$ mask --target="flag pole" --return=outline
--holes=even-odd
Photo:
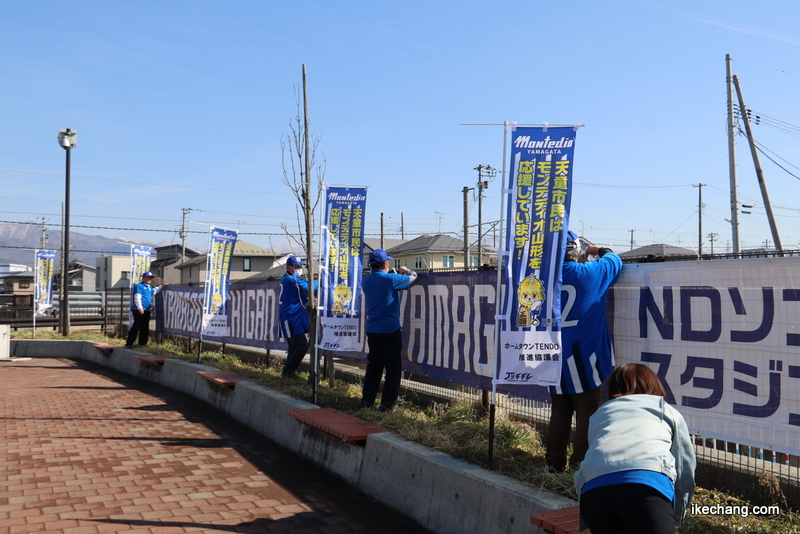
[[[489,416],[489,429],[488,462],[490,469],[493,467],[494,457],[495,423],[497,384],[500,360],[500,352],[499,348],[501,315],[502,283],[507,261],[502,259],[507,253],[501,254],[499,249],[497,255],[498,261],[495,300],[495,324],[493,344],[495,355],[495,368],[493,373],[492,388]],[[502,182],[501,189],[506,195],[510,194],[507,188],[507,155],[509,122],[504,122],[503,150],[501,178]],[[500,231],[499,244],[506,249],[505,238],[505,223],[504,218],[507,202],[501,202],[499,224]]]
[[[35,339],[36,337],[36,320],[38,300],[37,297],[37,288],[40,295],[41,293],[41,289],[39,285],[39,270],[40,270],[38,249],[34,251],[34,287],[33,304],[32,308],[33,314],[32,338]]]
[[[211,260],[212,252],[212,226],[210,223],[208,226],[209,235],[208,233],[208,252],[206,272],[206,279],[203,288],[203,304],[201,312],[199,331],[199,342],[198,347],[197,362],[200,363],[202,357],[203,335],[203,331],[205,327],[206,286],[210,280],[213,265]],[[199,278],[198,280],[198,286],[199,284]],[[200,272],[198,268],[198,273]]]

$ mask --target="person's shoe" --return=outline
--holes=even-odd
[[[378,407],[378,411],[381,412],[391,412],[393,411],[393,407],[385,406],[387,405],[381,405]]]
[[[555,474],[562,473],[565,471],[566,467],[559,468],[552,464],[548,463],[546,467],[546,469],[547,473],[551,474]]]
[[[133,349],[134,347],[134,345],[125,345],[124,348],[127,349]]]
[[[363,409],[370,409],[373,407],[373,403],[367,402],[369,401],[362,400],[360,404],[360,407]]]
[[[299,378],[297,374],[293,372],[291,373],[283,373],[280,375],[284,378],[293,379],[297,379]]]

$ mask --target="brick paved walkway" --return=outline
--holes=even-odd
[[[170,534],[189,532],[327,534],[350,533],[406,533],[426,532],[417,525],[192,398],[85,362],[62,359],[38,359],[0,365],[0,534],[43,532],[47,533],[88,534],[111,532]]]

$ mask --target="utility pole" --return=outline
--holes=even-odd
[[[738,184],[736,168],[735,134],[734,111],[734,107],[732,93],[732,87],[731,58],[730,54],[726,54],[726,74],[727,96],[727,124],[729,163],[730,190],[731,224],[732,232],[733,252],[738,254],[740,250],[739,221]]]
[[[634,246],[634,234],[635,230],[634,229],[630,229],[632,230],[629,230],[631,234],[630,245],[630,250],[633,250]]]
[[[482,252],[482,242],[483,238],[482,227],[482,206],[483,190],[487,188],[490,180],[496,176],[497,170],[489,165],[480,164],[472,170],[478,170],[479,178],[477,188],[478,212],[478,240],[477,244],[478,248],[477,254],[479,267],[483,265]],[[484,173],[489,180],[483,180]]]
[[[401,212],[401,239],[405,240],[404,225],[404,214],[405,213]]]
[[[380,248],[385,250],[384,239],[385,232],[384,231],[384,214],[385,213],[381,212],[380,217]]]
[[[464,267],[466,271],[469,267],[470,253],[470,248],[469,241],[470,237],[469,228],[469,209],[468,194],[471,188],[465,186],[462,190],[463,194],[463,218],[464,250],[463,254],[464,260]]]
[[[186,257],[185,250],[185,243],[187,235],[186,228],[186,221],[188,213],[192,210],[190,208],[183,207],[182,210],[182,225],[181,230],[179,235],[181,239],[181,262],[184,262]]]
[[[778,231],[767,188],[755,143],[746,107],[744,101],[739,81],[738,76],[734,74],[733,79],[738,98],[740,114],[744,123],[757,176],[771,231],[776,250],[782,252],[783,248],[780,236]]]
[[[713,256],[714,252],[714,242],[718,236],[720,234],[716,233],[711,232],[713,233],[708,234],[709,239],[710,239],[711,253]]]
[[[702,210],[703,206],[702,199],[702,187],[707,184],[700,183],[697,185],[693,185],[693,187],[698,187],[699,192],[698,213],[698,255],[701,260],[702,258]]]
[[[40,245],[42,249],[46,249],[48,236],[47,236],[45,223],[46,225],[46,217],[42,215],[42,226],[41,245]]]

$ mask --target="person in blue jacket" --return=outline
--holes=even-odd
[[[576,430],[573,442],[573,452],[569,459],[569,465],[574,468],[578,467],[588,447],[587,433],[589,417],[598,409],[602,382],[614,369],[614,357],[610,334],[605,317],[608,290],[618,281],[622,268],[622,260],[609,248],[603,248],[593,245],[582,251],[579,237],[572,231],[567,232],[567,249],[562,269],[562,369],[560,386],[549,386],[551,401],[551,414],[546,445],[546,464],[549,472],[563,471],[567,466],[567,448],[570,441],[573,413],[576,417]],[[597,261],[587,261],[590,255],[598,257]]]
[[[133,344],[137,337],[140,346],[146,346],[148,341],[149,333],[149,324],[155,296],[167,283],[153,288],[152,283],[154,276],[152,272],[148,271],[142,275],[142,281],[134,286],[131,302],[131,312],[133,317],[133,321],[129,331],[126,344],[126,348],[133,348]]]
[[[588,433],[591,444],[574,478],[576,489],[580,496],[581,529],[590,528],[593,534],[673,534],[682,523],[695,489],[696,458],[686,422],[678,411],[667,403],[665,391],[656,374],[646,364],[628,363],[614,370],[608,379],[609,399],[591,416]]]
[[[290,256],[285,264],[286,271],[281,280],[280,286],[279,311],[281,337],[286,338],[288,345],[287,355],[281,376],[288,378],[297,378],[296,371],[308,351],[309,343],[307,335],[310,329],[310,324],[307,310],[309,285],[307,280],[301,278],[303,262],[295,256]],[[315,278],[313,286],[316,294],[318,282]]]
[[[399,273],[389,273],[389,260],[393,259],[382,249],[376,249],[368,255],[371,273],[362,279],[362,288],[366,301],[366,332],[369,349],[368,362],[363,384],[361,406],[369,409],[375,403],[384,369],[386,374],[379,411],[389,411],[393,409],[399,394],[402,375],[402,340],[400,320],[400,302],[399,291],[407,289],[417,278],[417,273],[404,266],[399,267]]]

